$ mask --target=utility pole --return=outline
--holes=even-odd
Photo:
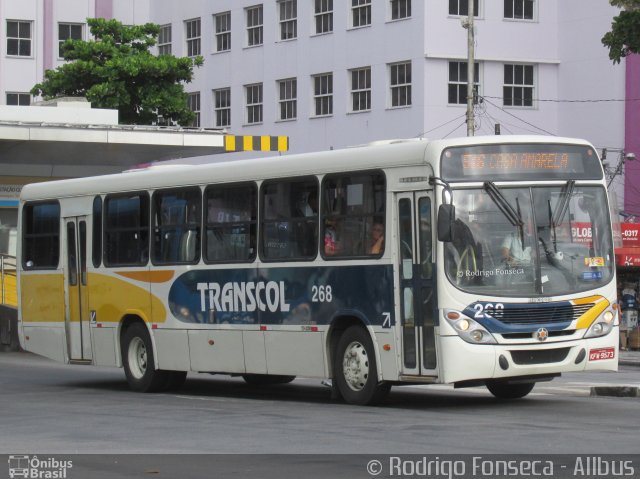
[[[467,111],[466,115],[467,131],[467,136],[474,136],[475,127],[474,108],[474,82],[475,78],[474,51],[474,0],[468,0],[468,18],[466,23],[463,23],[463,27],[467,29],[468,37],[468,49],[467,72],[468,81],[467,86]]]

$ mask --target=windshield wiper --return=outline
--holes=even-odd
[[[553,213],[551,222],[554,229],[564,217],[568,208],[570,199],[573,193],[575,185],[575,180],[569,180],[562,189],[560,195],[560,199],[556,205],[555,209]]]
[[[497,205],[500,210],[513,226],[522,227],[523,223],[521,215],[519,211],[518,212],[510,205],[508,201],[493,182],[488,181],[483,184],[485,190],[494,203]]]
[[[524,248],[524,235],[523,222],[519,204],[517,201],[517,211],[510,205],[508,201],[493,182],[487,181],[482,185],[489,196],[503,214],[514,227],[518,227],[519,236]]]

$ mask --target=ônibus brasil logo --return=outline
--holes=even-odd
[[[73,467],[72,460],[60,460],[49,457],[41,459],[37,456],[21,455],[10,455],[8,461],[10,479],[18,478],[41,479],[63,479],[67,478],[67,470]]]

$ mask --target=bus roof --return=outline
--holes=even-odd
[[[393,140],[345,149],[244,160],[235,160],[197,165],[156,164],[146,168],[115,174],[38,183],[26,185],[21,192],[21,201],[69,197],[181,186],[237,182],[318,174],[354,170],[374,169],[425,164],[425,154],[427,150],[438,158],[443,148],[458,145],[509,143],[557,143],[590,144],[583,140],[545,136],[504,135],[468,137],[429,141],[425,139]],[[438,175],[439,165],[433,164],[434,172]]]

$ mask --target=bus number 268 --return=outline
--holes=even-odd
[[[332,289],[330,285],[322,285],[318,286],[314,284],[311,289],[312,291],[312,302],[316,303],[319,302],[332,302]]]

